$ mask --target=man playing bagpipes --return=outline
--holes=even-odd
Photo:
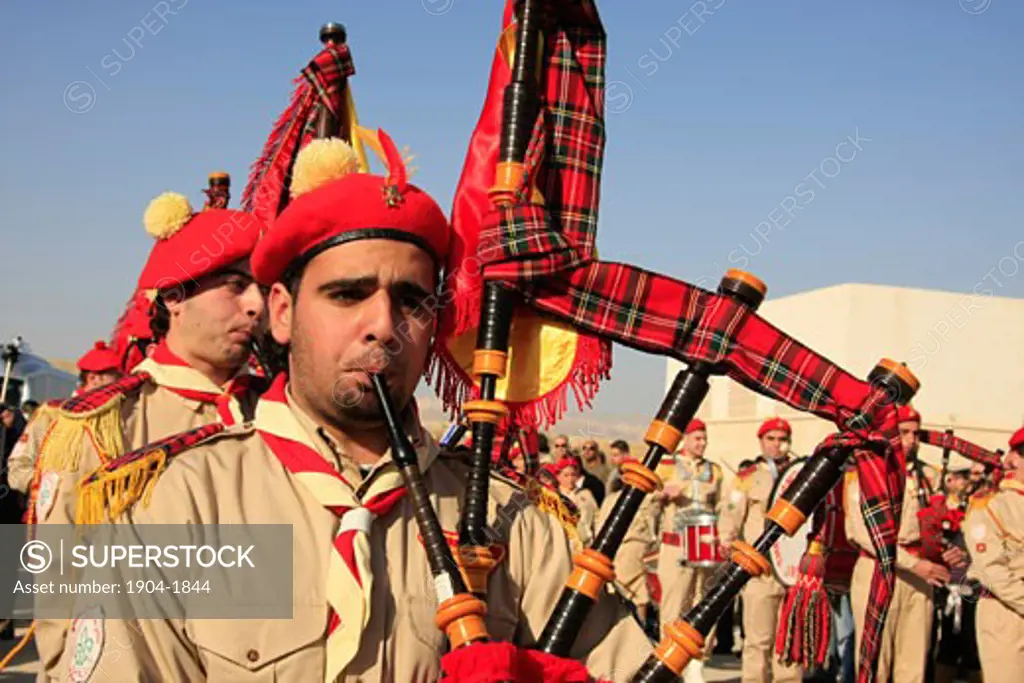
[[[907,459],[908,472],[898,537],[896,586],[882,640],[878,669],[878,681],[897,683],[922,683],[924,679],[933,614],[933,588],[947,583],[951,574],[940,558],[928,559],[922,556],[919,489],[932,485],[928,480],[919,479],[917,431],[920,427],[921,415],[907,405],[898,410],[897,420],[899,433]],[[870,596],[869,585],[875,564],[868,528],[860,507],[860,486],[857,471],[851,471],[846,475],[844,495],[846,536],[861,553],[854,567],[851,582],[851,606],[854,618],[856,646],[859,650]]]
[[[954,683],[962,669],[969,683],[981,683],[981,668],[977,647],[975,630],[975,609],[978,596],[974,592],[974,587],[964,580],[967,568],[966,563],[950,565],[951,579],[947,585],[935,592],[936,615],[931,650],[935,654],[931,663],[934,683]],[[947,542],[967,553],[961,522],[973,498],[978,494],[970,484],[970,469],[947,471],[944,482],[946,513],[949,519],[943,533]],[[947,469],[945,456],[943,470]]]
[[[136,288],[152,302],[148,312],[156,343],[153,353],[119,380],[73,397],[62,404],[42,443],[33,485],[37,489],[34,521],[40,524],[102,523],[108,510],[115,515],[146,489],[149,472],[158,470],[162,461],[149,457],[124,468],[99,471],[127,452],[179,432],[212,422],[235,423],[249,419],[261,388],[247,369],[253,334],[264,311],[264,298],[249,269],[249,256],[265,226],[244,211],[211,208],[196,213],[184,195],[167,191],[151,201],[143,217],[146,230],[155,241]],[[38,619],[34,636],[44,672],[56,674],[63,653],[68,619]],[[91,491],[117,492],[108,500],[79,494],[84,481]]]
[[[722,512],[718,524],[723,550],[727,550],[737,538],[751,543],[763,532],[771,491],[781,472],[789,463],[788,448],[792,435],[792,428],[788,422],[780,418],[772,418],[765,421],[757,430],[761,454],[752,466],[740,470],[724,491]],[[793,665],[786,665],[772,655],[782,601],[787,591],[771,571],[748,582],[742,593],[744,638],[742,656],[742,683],[768,682],[781,683],[800,681],[802,677],[801,669]]]
[[[360,172],[354,149],[338,137],[309,142],[299,153],[292,172],[291,199],[252,255],[255,279],[269,288],[269,321],[274,340],[288,348],[288,371],[279,375],[258,403],[254,422],[213,431],[206,428],[177,451],[152,490],[148,503],[133,508],[122,521],[133,524],[293,524],[293,618],[280,620],[142,620],[142,638],[130,636],[124,621],[106,620],[104,642],[133,643],[127,650],[99,647],[72,671],[77,680],[143,680],[391,682],[437,681],[447,640],[434,621],[437,604],[413,502],[396,465],[380,403],[370,390],[370,373],[382,374],[411,443],[437,518],[447,533],[457,528],[467,469],[459,459],[442,451],[420,422],[413,395],[434,341],[440,267],[449,250],[450,230],[444,214],[431,197],[408,181],[405,163],[383,131],[377,139],[387,160],[387,175]],[[492,547],[496,563],[488,582],[486,627],[495,639],[527,645],[538,632],[572,564],[567,536],[555,518],[539,511],[517,485],[495,473],[490,483]],[[590,670],[617,681],[624,680],[651,648],[638,626],[610,596],[601,602],[574,653]],[[114,468],[127,466],[141,454],[129,453]]]
[[[721,466],[704,458],[708,442],[707,428],[703,421],[693,418],[684,430],[681,450],[670,458],[674,463],[671,478],[665,478],[664,488],[653,496],[660,508],[660,545],[658,549],[658,577],[661,588],[661,599],[659,605],[659,622],[662,629],[675,621],[701,599],[705,586],[721,559],[716,523],[721,508],[723,476]],[[710,636],[705,646],[706,660],[693,660],[687,670],[687,683],[702,683],[702,666],[714,650],[714,638]],[[694,533],[692,539],[688,533],[691,529]]]
[[[967,577],[978,581],[985,588],[976,609],[976,632],[983,679],[987,683],[1017,683],[1024,674],[1024,427],[1012,434],[1009,443],[1009,450],[1004,460],[1004,473],[996,493],[976,498],[971,505],[964,522],[965,536],[971,563]]]

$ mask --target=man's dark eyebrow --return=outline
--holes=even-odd
[[[403,280],[396,283],[393,287],[394,290],[404,293],[410,294],[418,298],[425,298],[430,296],[430,292],[425,289],[417,283]]]
[[[327,292],[342,289],[367,288],[378,286],[378,278],[374,276],[364,276],[356,278],[339,278],[322,283],[318,288],[318,292]]]

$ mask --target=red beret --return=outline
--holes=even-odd
[[[109,347],[105,341],[100,340],[78,360],[77,365],[80,372],[106,372],[119,370],[121,365],[119,357],[115,350]]]
[[[921,422],[921,414],[909,405],[902,405],[897,408],[896,419],[897,424],[907,422]]]
[[[296,198],[286,207],[255,251],[252,262],[254,275],[260,283],[267,285],[279,280],[291,266],[308,260],[328,248],[359,239],[388,239],[413,243],[431,254],[439,268],[445,262],[449,248],[450,228],[444,212],[430,196],[407,181],[404,163],[387,134],[378,130],[378,136],[388,162],[388,177],[358,172],[350,146],[338,139],[318,140],[310,143],[299,153],[295,166],[292,193]]]
[[[708,431],[705,424],[701,419],[693,418],[686,427],[683,433],[688,434],[692,432],[701,431]]]
[[[195,214],[185,196],[175,193],[164,193],[152,201],[146,211],[145,219],[146,231],[157,240],[137,283],[140,289],[170,289],[213,273],[250,255],[265,228],[261,222],[249,213],[226,209],[209,209]]]
[[[1015,432],[1009,439],[1009,449],[1014,450],[1020,447],[1024,446],[1024,426]]]
[[[786,420],[776,417],[764,421],[758,430],[757,437],[760,438],[770,431],[783,431],[787,436],[791,436],[792,432],[790,424]]]

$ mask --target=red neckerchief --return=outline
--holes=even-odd
[[[159,371],[148,370],[158,385],[184,398],[215,405],[219,416],[226,425],[234,425],[237,420],[231,409],[233,398],[237,407],[239,397],[250,389],[253,376],[243,372],[239,373],[223,388],[217,387],[210,379],[194,368],[171,350],[165,341],[161,341],[155,348],[151,356],[139,366],[137,370],[146,370],[147,365],[152,364],[169,368],[182,368],[190,371],[176,376],[178,380],[169,380],[167,376],[161,377]]]

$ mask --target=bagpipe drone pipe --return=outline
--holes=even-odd
[[[902,466],[888,438],[877,432],[918,389],[918,381],[902,364],[884,360],[863,382],[761,319],[754,311],[766,293],[763,283],[747,273],[729,271],[715,293],[629,264],[599,261],[595,249],[601,166],[603,162],[606,35],[593,1],[508,0],[483,111],[471,139],[452,214],[455,247],[447,265],[446,296],[431,372],[447,409],[462,410],[472,429],[472,475],[459,539],[477,558],[484,541],[487,483],[495,436],[503,429],[554,423],[564,412],[570,390],[586,405],[608,373],[613,342],[686,363],[645,437],[649,450],[643,461],[623,467],[624,490],[593,544],[574,558],[574,568],[535,648],[556,657],[569,657],[591,606],[615,576],[612,560],[644,496],[662,485],[653,468],[663,453],[673,451],[706,394],[710,375],[728,376],[752,390],[833,422],[843,431],[822,445],[774,510],[764,536],[752,545],[739,546],[708,598],[674,628],[636,680],[674,680],[746,579],[767,567],[763,554],[781,534],[794,534],[837,481],[845,461],[854,455],[857,468],[871,471],[875,479],[864,497],[875,507],[877,521],[870,535],[881,561],[874,580],[879,604],[867,633],[880,633],[894,581],[895,533],[902,497]],[[871,664],[877,656],[877,638],[868,637],[861,657]],[[485,579],[471,590],[485,596]]]
[[[788,589],[778,623],[775,645],[776,654],[785,664],[796,664],[808,669],[827,667],[831,626],[831,615],[827,593],[830,566],[836,538],[842,531],[835,526],[843,524],[843,487],[839,484],[829,491],[826,505],[837,508],[835,514],[827,515],[819,510],[810,529],[808,549],[800,563],[800,574],[795,584]],[[920,546],[913,551],[925,559],[942,564],[944,551],[950,547],[964,517],[970,490],[962,496],[956,507],[948,507],[945,493],[932,493],[920,461],[916,457],[909,465],[917,493],[917,515],[920,526]],[[954,435],[952,431],[918,430],[919,443],[943,448],[943,475],[947,471],[950,452],[954,452],[997,473],[1001,470],[1001,456]]]

